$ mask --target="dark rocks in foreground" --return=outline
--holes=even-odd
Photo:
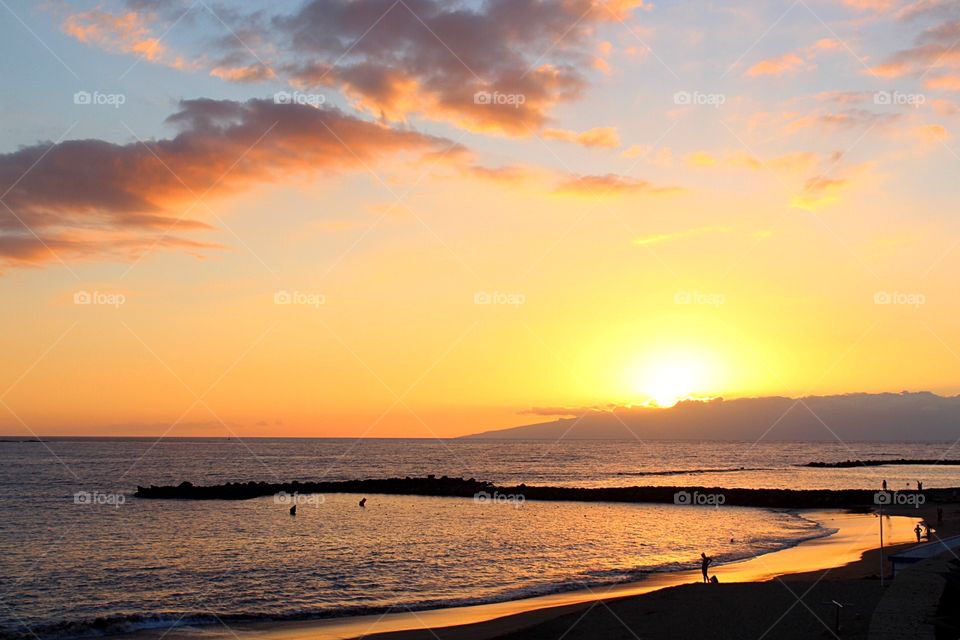
[[[807,463],[802,466],[818,468],[838,468],[867,467],[893,465],[932,465],[951,466],[960,465],[960,460],[918,459],[903,459],[881,460],[848,460],[837,462],[828,462],[816,461]]]
[[[522,496],[523,500],[648,503],[714,506],[720,505],[771,508],[857,508],[872,507],[879,503],[893,506],[905,504],[960,501],[960,488],[923,490],[921,500],[917,492],[892,492],[877,500],[877,493],[869,490],[810,490],[721,488],[660,486],[656,487],[580,488],[538,486],[498,486],[491,483],[469,479],[428,476],[424,478],[369,479],[334,482],[306,482],[274,483],[261,482],[233,483],[211,486],[195,486],[186,481],[176,486],[137,487],[136,497],[150,499],[241,500],[280,494],[345,493],[407,495],[447,497],[472,497],[481,501],[516,500]]]

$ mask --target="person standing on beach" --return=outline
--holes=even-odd
[[[917,524],[914,530],[914,531],[916,535],[917,543],[921,543],[921,536],[922,530],[920,524]]]
[[[882,482],[882,490],[885,491],[887,490],[887,481],[884,479]]]
[[[708,572],[708,567],[712,562],[714,558],[706,556],[703,551],[701,554],[701,569],[704,583],[709,583]]]
[[[918,480],[917,483],[917,489],[918,491],[922,491],[923,487],[923,485],[922,481]]]

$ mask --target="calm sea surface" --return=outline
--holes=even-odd
[[[137,485],[190,482],[333,480],[433,474],[470,477],[496,482],[576,486],[697,485],[724,487],[877,488],[885,478],[892,489],[924,482],[925,487],[960,486],[960,467],[943,466],[812,469],[795,466],[808,461],[858,458],[937,458],[948,452],[950,444],[847,443],[587,442],[376,440],[85,440],[0,443],[0,635],[16,637],[80,637],[166,626],[266,619],[297,619],[492,601],[641,578],[645,572],[692,568],[703,549],[721,561],[747,557],[830,533],[796,514],[755,509],[545,502],[478,503],[470,499],[369,495],[366,509],[357,507],[358,495],[303,496],[296,519],[272,497],[240,502],[145,501],[131,497]]]

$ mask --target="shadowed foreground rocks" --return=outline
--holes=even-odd
[[[447,497],[469,497],[484,500],[508,499],[521,496],[526,500],[679,504],[712,506],[717,505],[774,508],[866,508],[875,506],[875,492],[866,490],[729,489],[724,488],[659,486],[655,487],[581,488],[538,486],[498,486],[488,482],[459,478],[431,476],[419,478],[368,479],[332,482],[295,482],[283,483],[251,482],[204,486],[196,486],[188,482],[173,486],[137,487],[136,497],[149,499],[220,500],[242,500],[279,494],[342,493],[409,495]],[[922,492],[924,504],[960,501],[960,488],[926,490]],[[899,492],[914,496],[917,492]]]

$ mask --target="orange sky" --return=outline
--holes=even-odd
[[[0,30],[27,62],[6,61],[0,157],[0,345],[0,433],[25,435],[450,436],[546,419],[529,409],[674,402],[684,397],[920,390],[960,393],[960,307],[954,277],[960,264],[955,217],[960,60],[948,46],[960,23],[949,3],[819,2],[789,10],[752,3],[733,9],[667,3],[558,1],[524,12],[520,3],[471,3],[460,13],[432,0],[386,12],[373,0],[293,3],[264,23],[252,2],[239,3],[233,16],[139,11],[120,1],[38,8],[24,2],[11,6],[50,50],[14,21]]]

